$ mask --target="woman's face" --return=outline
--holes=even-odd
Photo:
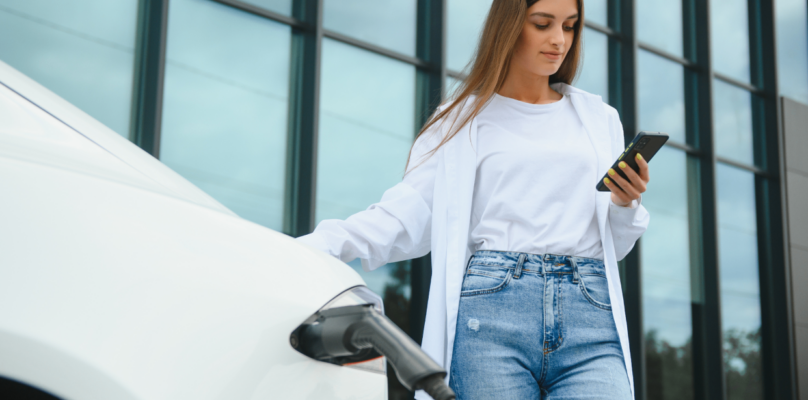
[[[575,25],[578,20],[577,0],[540,0],[527,9],[527,16],[520,35],[515,46],[511,61],[512,65],[525,72],[545,76],[549,76],[557,72],[573,42]]]

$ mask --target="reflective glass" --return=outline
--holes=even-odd
[[[608,38],[606,35],[591,29],[585,28],[583,38],[583,56],[581,59],[580,71],[575,86],[594,94],[601,95],[604,101],[608,101]]]
[[[325,28],[402,53],[415,56],[417,0],[324,0],[323,5],[324,9],[323,22]]]
[[[713,67],[715,71],[744,82],[750,82],[750,57],[749,42],[748,9],[747,0],[710,0],[711,46]]]
[[[604,26],[608,26],[608,0],[584,0],[584,13],[586,22],[593,22]]]
[[[678,56],[683,56],[683,28],[682,5],[681,0],[643,0],[635,2],[637,9],[637,22],[638,40]]]
[[[455,92],[459,87],[461,81],[452,77],[447,76],[444,83],[445,87],[446,95],[445,97],[448,99],[454,97]]]
[[[745,90],[716,79],[713,86],[714,98],[713,104],[714,108],[715,150],[717,155],[750,165],[754,163],[752,142],[753,134],[752,107],[752,94]]]
[[[761,311],[760,307],[756,216],[755,207],[754,174],[719,163],[716,168],[719,236],[719,261],[721,306],[727,400],[763,399],[762,364],[760,344],[761,332]]]
[[[643,204],[654,219],[641,239],[641,254],[644,332],[645,332],[647,392],[649,399],[693,399],[692,364],[692,345],[691,288],[686,154],[682,151],[665,146],[656,154],[649,167],[653,177],[643,195]]]
[[[638,94],[639,130],[664,132],[671,136],[669,140],[685,143],[686,139],[685,134],[684,76],[684,71],[681,65],[643,50],[639,50],[638,59],[639,81]]]
[[[160,156],[163,162],[244,218],[276,230],[282,230],[282,218],[289,80],[289,61],[291,34],[290,27],[215,2],[200,0],[172,0],[170,4]]]
[[[492,0],[448,0],[447,5],[448,12],[447,23],[447,53],[446,60],[448,68],[458,72],[462,71],[471,60],[476,49],[481,34],[485,19],[492,4]]]
[[[0,0],[0,59],[36,81],[73,104],[121,135],[128,138],[132,95],[138,0],[77,0],[68,2],[56,0]]]
[[[802,102],[808,105],[808,3],[804,0],[778,0],[775,2],[776,20],[777,56],[778,78],[780,94]]]
[[[293,0],[241,0],[243,2],[261,7],[271,11],[286,15],[291,15],[292,7]]]

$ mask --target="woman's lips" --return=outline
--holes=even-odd
[[[560,53],[552,52],[542,52],[542,54],[546,56],[548,59],[552,60],[556,60],[560,59],[561,54]]]

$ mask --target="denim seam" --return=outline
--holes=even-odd
[[[487,277],[499,279],[503,279],[503,277],[501,276],[491,274],[480,271],[470,269],[467,273],[467,275],[474,275]]]
[[[611,305],[599,302],[593,298],[591,296],[588,292],[582,278],[579,283],[579,287],[584,295],[590,303],[597,307],[607,311],[611,311]]]
[[[481,289],[466,291],[461,291],[461,297],[466,297],[478,295],[494,293],[500,291],[510,282],[512,275],[512,271],[509,271],[502,283],[492,288],[488,289]]]

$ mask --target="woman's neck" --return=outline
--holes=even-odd
[[[523,102],[537,104],[546,104],[555,102],[561,99],[562,95],[550,88],[549,83],[549,76],[537,75],[533,73],[516,71],[512,68],[509,72],[501,88],[496,92],[500,95],[518,100]]]

